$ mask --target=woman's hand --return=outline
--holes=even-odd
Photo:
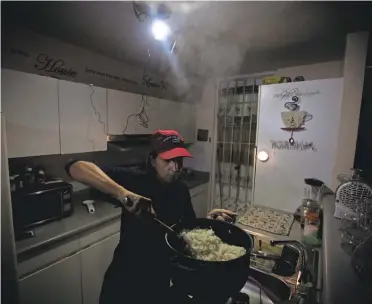
[[[226,209],[214,209],[208,213],[207,218],[211,219],[215,219],[224,221],[233,222],[233,218],[237,216],[237,213],[234,212]]]
[[[152,214],[156,215],[151,203],[150,199],[142,196],[130,191],[123,188],[122,188],[117,197],[117,198],[123,205],[128,211],[134,214],[139,215],[151,212]]]

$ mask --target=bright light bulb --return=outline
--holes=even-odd
[[[267,152],[265,151],[260,151],[259,153],[258,151],[257,157],[260,161],[264,162],[268,160],[269,158],[269,156]]]
[[[167,38],[170,33],[170,29],[168,25],[164,22],[160,20],[155,20],[152,24],[152,32],[155,39],[163,41],[167,39]]]

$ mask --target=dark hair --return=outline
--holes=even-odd
[[[155,172],[156,170],[154,166],[152,164],[155,160],[159,154],[159,153],[155,151],[151,151],[153,152],[150,152],[147,158],[146,163],[146,170],[150,171],[151,172]],[[182,170],[183,166],[183,158],[181,158],[181,161],[179,163],[179,170]]]
[[[146,164],[146,170],[151,171],[155,171],[155,169],[153,165],[152,164],[153,160],[154,162],[155,160],[158,155],[159,154],[155,151],[151,151],[147,157]]]

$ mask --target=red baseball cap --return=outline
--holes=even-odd
[[[153,148],[158,154],[161,158],[167,160],[178,157],[192,157],[192,155],[186,150],[183,139],[177,131],[171,130],[158,130],[151,136],[151,144]]]

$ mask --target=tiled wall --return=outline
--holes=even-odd
[[[141,153],[142,152],[137,150],[130,152],[108,151],[83,153],[62,155],[51,155],[31,157],[17,158],[9,159],[9,169],[10,173],[18,172],[23,169],[25,165],[28,165],[34,167],[40,166],[45,169],[48,175],[70,181],[69,177],[64,170],[65,164],[74,159],[94,162],[100,166],[116,166],[136,164],[146,160],[147,152]]]

